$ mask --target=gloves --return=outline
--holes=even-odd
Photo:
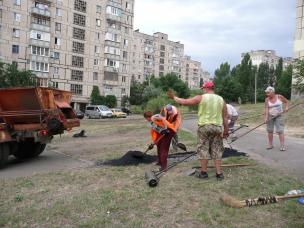
[[[161,131],[160,134],[166,136],[170,134],[170,131],[167,129],[165,129]]]
[[[148,148],[149,150],[153,149],[154,145],[153,143],[149,145]]]

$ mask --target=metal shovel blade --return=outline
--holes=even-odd
[[[179,148],[184,151],[188,151],[187,150],[186,146],[182,143],[178,143],[177,146]]]

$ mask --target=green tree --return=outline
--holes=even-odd
[[[129,97],[125,95],[124,97],[123,95],[121,102],[121,106],[124,107],[128,106],[129,102]]]
[[[215,87],[221,89],[223,81],[224,81],[224,79],[230,75],[230,66],[227,62],[220,64],[220,68],[215,70],[215,77],[214,79]]]
[[[283,60],[284,59],[280,58],[276,67],[275,72],[275,80],[277,83],[280,79],[282,75],[283,71]]]
[[[116,96],[112,95],[109,95],[105,96],[105,105],[109,107],[109,108],[113,108],[117,106],[117,100]]]
[[[0,62],[0,88],[19,87],[37,86],[37,78],[31,71],[27,70],[19,70],[17,64],[7,64]]]
[[[303,93],[304,93],[304,61],[303,59],[300,59],[296,60],[294,67],[295,68],[294,72],[294,76],[295,82],[294,87],[296,91],[296,92]]]
[[[161,89],[160,88],[156,88],[152,83],[150,86],[148,84],[144,89],[142,95],[143,102],[145,102],[146,104],[147,101],[160,95],[161,91]]]
[[[103,99],[101,98],[100,91],[98,86],[93,86],[93,87],[90,98],[91,98],[91,104],[94,105],[99,105],[103,104]]]
[[[172,103],[172,99],[171,101],[167,96],[166,93],[162,93],[157,97],[149,100],[146,105],[145,110],[150,111],[152,111],[154,113],[160,113],[161,109],[167,104]]]
[[[140,83],[135,80],[132,80],[130,90],[130,95],[129,100],[131,105],[142,105],[143,103],[143,99],[142,94],[145,87],[144,85]]]
[[[223,80],[222,85],[217,93],[223,97],[226,101],[231,102],[237,102],[239,97],[241,96],[241,92],[242,90],[241,86],[233,77],[229,76]]]
[[[242,60],[238,71],[238,80],[241,85],[242,85],[242,91],[241,96],[242,102],[246,102],[251,101],[251,103],[254,99],[254,77],[255,79],[254,73],[255,73],[252,69],[252,63],[250,57],[251,56],[247,53]]]
[[[290,99],[291,95],[291,85],[292,81],[293,67],[294,66],[290,65],[283,71],[281,78],[280,76],[280,80],[277,83],[277,89],[276,87],[277,93],[278,93],[282,95],[288,99]]]

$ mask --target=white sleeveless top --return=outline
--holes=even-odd
[[[269,114],[273,116],[276,116],[282,113],[283,111],[283,105],[281,100],[280,100],[278,95],[277,94],[277,98],[275,103],[271,103],[268,99],[268,102]]]

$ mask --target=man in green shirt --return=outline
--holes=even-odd
[[[168,97],[172,99],[179,104],[183,105],[190,106],[198,105],[198,134],[197,138],[198,142],[197,148],[198,154],[201,164],[201,172],[197,174],[197,177],[205,179],[208,178],[207,167],[209,158],[213,159],[216,171],[216,176],[218,180],[223,180],[224,178],[221,168],[221,160],[223,152],[224,152],[223,139],[229,136],[228,129],[228,120],[227,109],[226,104],[222,97],[214,93],[214,86],[213,82],[206,82],[202,87],[204,94],[202,95],[198,95],[192,98],[187,99],[183,99],[175,96],[172,90],[167,91]]]

